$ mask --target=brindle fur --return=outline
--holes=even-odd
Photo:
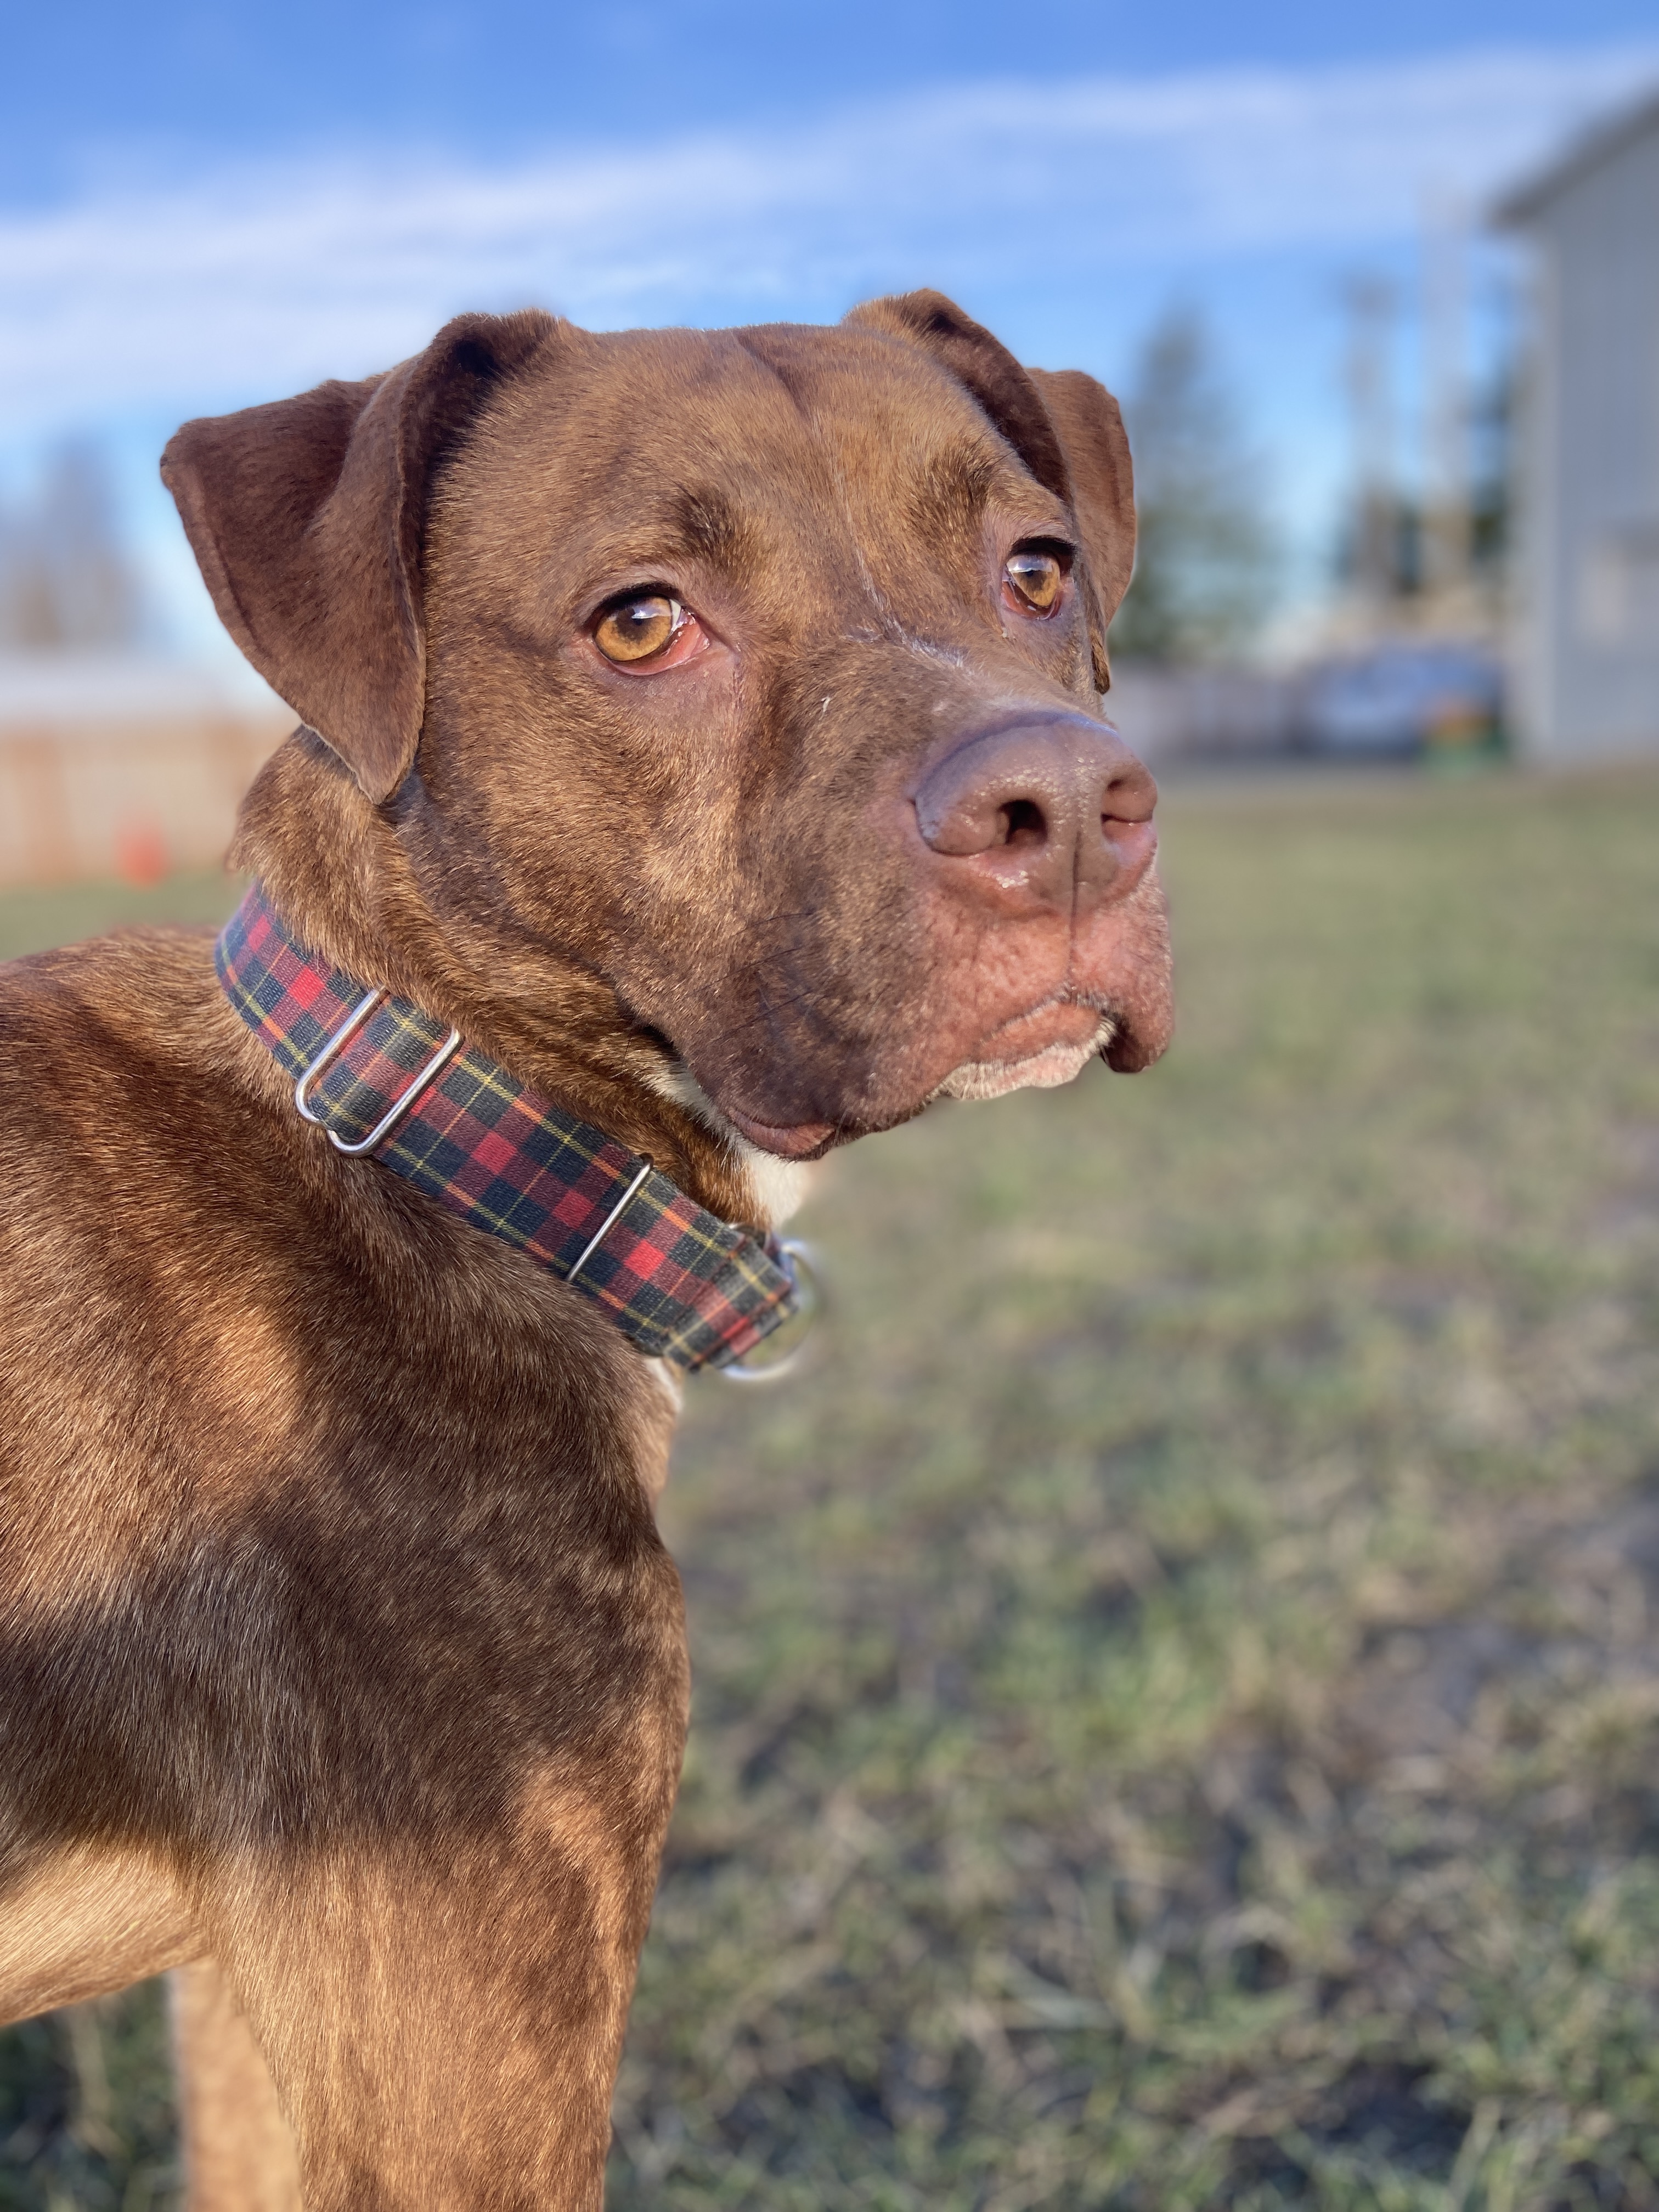
[[[654,1528],[675,1395],[591,1302],[372,1164],[342,1158],[293,1114],[289,1085],[221,997],[204,936],[127,933],[0,970],[0,2017],[18,2017],[173,1967],[195,2209],[443,2207],[597,2206],[618,2049],[682,1754],[688,1687],[679,1585]],[[319,953],[408,996],[659,1165],[714,1212],[763,1226],[776,1176],[732,1127],[824,1125],[817,1148],[905,1117],[992,1029],[1017,1038],[1035,977],[1083,956],[1121,1066],[1154,1057],[1168,1035],[1167,948],[1151,872],[1094,915],[954,908],[905,842],[906,778],[951,734],[1011,706],[1097,714],[1107,622],[1127,580],[1133,534],[1127,459],[1114,404],[1087,378],[1029,373],[945,301],[920,294],[864,309],[839,329],[590,336],[540,314],[463,318],[402,369],[181,431],[166,467],[220,611],[240,643],[306,720],[255,782],[233,853]],[[735,648],[683,682],[617,677],[585,644],[594,589],[668,579]],[[996,611],[1000,547],[1032,535],[1079,545],[1066,620],[1023,628]]]

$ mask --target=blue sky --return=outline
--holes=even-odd
[[[21,489],[52,439],[89,429],[109,443],[168,631],[200,650],[210,630],[153,470],[161,441],[180,418],[388,365],[458,307],[544,301],[595,325],[834,317],[869,292],[930,281],[951,290],[1031,361],[1088,368],[1121,385],[1150,320],[1175,299],[1207,313],[1268,477],[1303,589],[1317,579],[1343,477],[1340,289],[1354,270],[1389,271],[1409,300],[1425,207],[1479,206],[1585,121],[1659,82],[1659,6],[1626,0],[1400,0],[1390,7],[1159,5],[855,0],[834,9],[749,4],[626,8],[288,5],[279,9],[20,7],[12,0],[0,93],[0,485]],[[1473,347],[1492,329],[1505,259],[1484,248],[1474,271]]]

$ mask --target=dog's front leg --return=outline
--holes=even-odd
[[[300,2212],[301,2198],[297,2152],[268,2069],[217,1964],[205,1959],[176,1970],[169,1978],[173,2033],[186,2186],[185,2212]]]
[[[226,1905],[222,1958],[293,2125],[307,2212],[381,2212],[429,2205],[449,2212],[540,2207],[550,2212],[599,2212],[609,2137],[611,2095],[665,1825],[667,1793],[659,1793],[662,1816],[618,1823],[613,1792],[551,1782],[530,1792],[510,1835],[447,1838],[441,1849],[365,1843],[362,1851],[242,1873]],[[224,2200],[191,2197],[192,2212]]]

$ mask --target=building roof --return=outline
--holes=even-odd
[[[1547,167],[1507,193],[1493,208],[1491,220],[1500,228],[1524,228],[1537,219],[1551,201],[1601,164],[1651,131],[1659,131],[1659,90],[1651,89],[1635,105],[1613,113],[1581,135]]]
[[[22,727],[125,725],[140,722],[255,718],[287,711],[252,673],[222,654],[210,662],[119,651],[0,652],[0,739]]]

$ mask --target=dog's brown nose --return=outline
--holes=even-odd
[[[982,882],[1036,896],[1045,904],[1089,907],[1127,893],[1144,872],[1156,847],[1151,823],[1158,793],[1150,773],[1109,726],[1076,714],[1025,715],[980,732],[955,746],[929,768],[915,795],[915,813],[923,840],[938,854],[960,862]]]

